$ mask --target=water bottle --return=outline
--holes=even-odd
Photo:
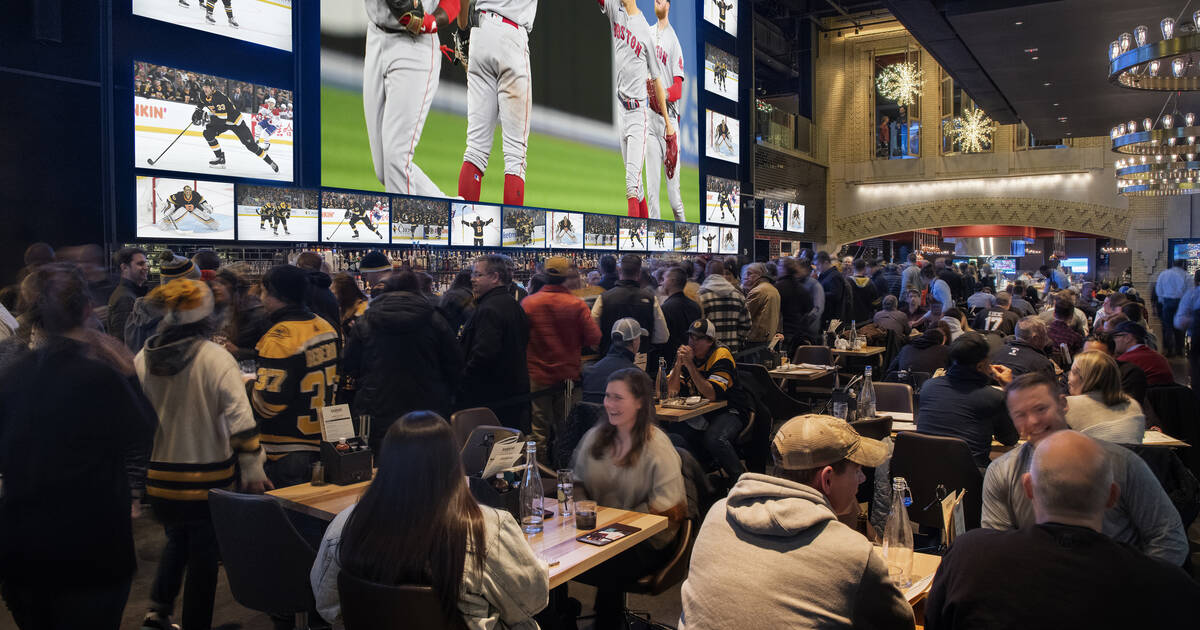
[[[544,498],[541,480],[536,464],[536,442],[529,440],[526,444],[526,462],[520,489],[521,522],[523,531],[527,534],[534,534],[542,532],[543,528],[544,509]],[[910,535],[910,550],[911,548],[911,533]]]
[[[665,357],[659,357],[658,362],[658,368],[655,386],[656,397],[659,402],[667,398],[667,371]]]
[[[857,414],[857,419],[867,419],[875,417],[876,413],[876,395],[872,380],[872,368],[866,365],[860,393],[858,397]]]
[[[907,513],[907,507],[912,501],[906,480],[902,477],[896,477],[893,481],[892,508],[885,525],[882,553],[887,564],[889,576],[899,588],[903,589],[911,585],[914,547],[912,527]]]

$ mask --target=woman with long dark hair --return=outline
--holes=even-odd
[[[547,566],[535,556],[515,519],[509,513],[477,504],[468,488],[455,439],[447,422],[434,412],[418,411],[404,415],[389,428],[379,454],[377,475],[359,502],[337,515],[327,530],[310,576],[318,610],[325,619],[335,624],[341,616],[336,576],[343,570],[361,579],[388,585],[427,585],[433,588],[447,617],[461,616],[470,628],[537,628],[531,616],[547,605],[549,587]]]
[[[668,516],[670,523],[666,530],[584,574],[578,581],[598,586],[596,598],[597,628],[611,627],[620,621],[622,585],[632,582],[663,565],[669,557],[681,522],[687,518],[687,504],[680,457],[668,436],[656,425],[653,401],[653,383],[645,372],[635,367],[615,371],[608,379],[604,403],[606,416],[585,434],[576,449],[573,460],[577,494],[597,501],[598,505]]]

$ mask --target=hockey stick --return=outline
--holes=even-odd
[[[189,122],[189,124],[182,130],[179,133],[175,138],[156,158],[147,160],[149,165],[154,165],[177,141],[194,123]]]
[[[338,224],[330,235],[325,238],[331,239],[345,222],[343,221],[344,222],[339,222]]]

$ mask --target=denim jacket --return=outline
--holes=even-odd
[[[535,555],[515,519],[509,513],[480,505],[484,517],[487,555],[482,573],[477,569],[470,545],[466,559],[458,607],[469,630],[513,629],[518,630],[537,630],[538,626],[532,616],[547,605],[549,589],[547,565]],[[342,530],[355,506],[351,506],[337,515],[326,530],[310,578],[318,613],[337,628],[342,628],[338,587],[340,541]]]

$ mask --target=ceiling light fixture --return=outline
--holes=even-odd
[[[1177,22],[1170,16],[1159,21],[1161,40],[1151,42],[1152,34],[1147,25],[1137,25],[1132,33],[1124,32],[1106,46],[1109,65],[1109,82],[1125,88],[1158,91],[1200,90],[1200,68],[1196,62],[1200,57],[1200,11],[1193,11],[1190,21]]]

